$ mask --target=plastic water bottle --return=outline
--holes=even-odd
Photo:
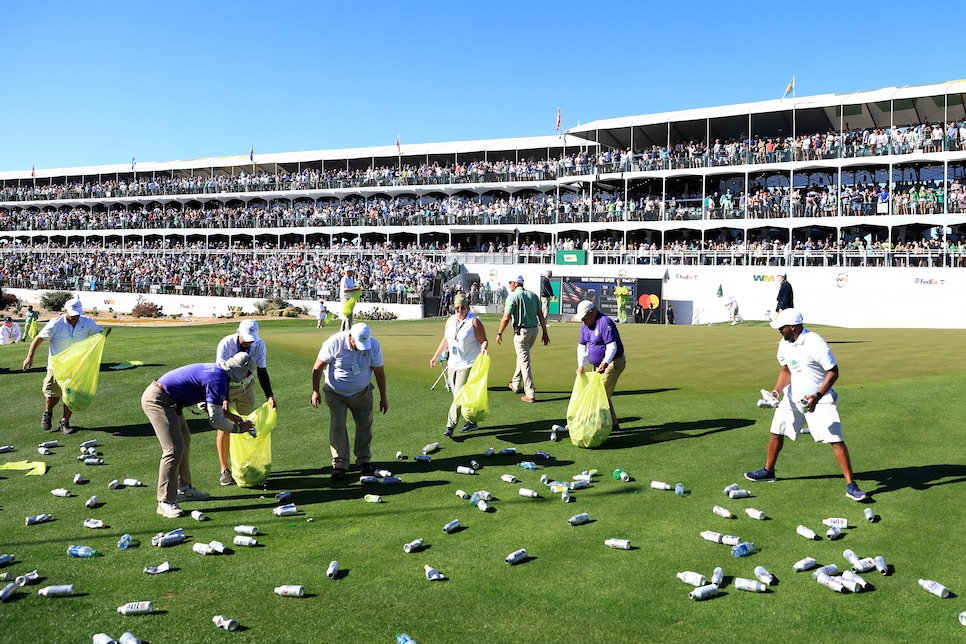
[[[763,511],[753,508],[746,508],[745,511],[748,516],[753,519],[760,520],[765,520],[766,516]]]
[[[713,583],[696,588],[689,593],[689,598],[699,601],[713,597],[718,593],[719,589],[717,585]]]
[[[395,637],[395,644],[417,644],[416,641],[412,637],[405,633],[397,633]]]
[[[336,559],[330,562],[325,575],[331,579],[335,579],[338,575],[339,569],[339,563]]]
[[[706,582],[704,575],[691,571],[677,572],[677,578],[684,583],[696,587],[704,586]]]
[[[85,545],[71,545],[67,550],[67,554],[74,557],[88,558],[96,555],[97,551],[90,547]]]
[[[438,442],[433,442],[435,443],[428,444],[422,448],[422,453],[425,455],[430,454],[438,450],[440,446]]]
[[[805,538],[810,540],[814,540],[820,537],[811,529],[803,525],[799,525],[796,529],[796,533]]]
[[[422,548],[424,542],[425,541],[421,538],[415,540],[404,545],[404,552],[408,554],[415,552]]]
[[[532,461],[523,461],[518,464],[518,466],[523,468],[527,470],[531,470],[532,471],[536,469],[536,464]]]
[[[588,513],[581,513],[571,517],[567,522],[572,526],[576,526],[588,522],[590,518]]]
[[[274,588],[274,593],[280,596],[297,597],[304,597],[304,586],[300,585],[284,585]]]
[[[875,520],[875,512],[871,509],[873,508],[866,508],[864,511],[864,515],[868,522],[874,522]]]
[[[828,564],[812,571],[813,577],[817,577],[822,574],[833,577],[839,574],[839,570],[836,564]]]
[[[806,571],[817,566],[817,561],[811,557],[807,557],[798,561],[793,564],[793,571],[799,572]]]
[[[224,629],[232,632],[238,630],[239,626],[238,622],[234,619],[228,618],[222,615],[218,615],[211,618],[216,627]]]
[[[675,486],[675,494],[678,496],[683,496],[685,491],[684,485],[681,483],[677,483]]]
[[[499,454],[504,455],[516,454],[516,449],[512,447],[507,447],[507,448],[500,449]]]
[[[372,503],[382,503],[381,496],[373,494],[366,494],[364,497],[364,501]]]
[[[527,549],[519,549],[508,555],[504,560],[506,564],[514,565],[526,559],[527,557]]]
[[[710,583],[716,586],[720,587],[723,582],[724,578],[724,572],[722,567],[716,567],[713,571],[712,577]]]
[[[707,530],[700,532],[701,537],[706,540],[715,543],[722,543],[723,535],[718,532]]]
[[[117,547],[123,550],[128,548],[131,544],[132,538],[130,534],[123,534],[117,543]]]
[[[774,582],[774,576],[766,569],[762,566],[757,566],[753,572],[757,579],[766,585],[771,586]]]
[[[417,462],[422,462],[424,463],[431,462],[431,457],[425,454],[421,454],[416,456],[415,455],[414,460]]]
[[[723,518],[730,519],[735,516],[727,509],[719,505],[715,505],[712,509],[714,514]]]
[[[732,554],[735,558],[742,557],[749,555],[752,551],[754,547],[754,542],[740,542],[740,543],[732,547]]]
[[[539,494],[534,490],[527,488],[520,488],[518,492],[520,496],[528,498],[538,498]]]
[[[665,482],[655,480],[650,483],[650,488],[658,490],[670,490],[671,486]]]
[[[745,591],[762,593],[766,592],[767,588],[764,584],[759,581],[745,578],[736,578],[733,583],[735,589]]]
[[[879,555],[874,558],[874,566],[878,572],[879,572],[883,575],[888,575],[888,566],[883,556]]]
[[[822,520],[822,524],[828,527],[837,527],[841,529],[849,528],[848,519],[846,518],[831,517]]]

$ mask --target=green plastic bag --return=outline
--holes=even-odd
[[[37,326],[36,319],[31,319],[29,323],[26,326],[24,336],[24,341],[31,341],[37,336],[38,332]]]
[[[572,443],[576,446],[586,448],[597,448],[606,441],[612,430],[612,420],[608,401],[601,374],[594,372],[577,374],[567,412],[567,422]]]
[[[271,472],[272,459],[271,436],[277,420],[277,411],[267,402],[244,418],[253,422],[256,430],[256,437],[252,437],[249,433],[230,434],[230,450],[231,472],[236,484],[242,487],[254,487],[267,479]]]
[[[489,354],[481,353],[474,362],[469,372],[467,381],[456,397],[454,402],[461,406],[461,413],[466,420],[471,423],[479,423],[486,419],[490,413],[488,401],[487,381],[490,364]]]
[[[54,377],[63,392],[64,404],[73,411],[82,411],[88,409],[92,403],[97,387],[98,378],[105,340],[105,333],[99,333],[72,345],[51,359]]]
[[[362,292],[361,289],[353,291],[347,299],[343,304],[343,308],[342,312],[344,316],[350,315],[353,311],[357,303],[361,297]]]

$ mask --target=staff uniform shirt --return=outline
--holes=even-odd
[[[826,373],[837,365],[836,361],[826,341],[816,333],[804,329],[794,344],[781,339],[778,346],[777,358],[780,365],[788,367],[791,373],[791,381],[785,390],[785,396],[792,401],[800,401],[803,397],[816,394],[825,377]],[[819,402],[823,402],[829,398],[834,402],[838,399],[834,387]]]
[[[460,321],[456,315],[451,316],[447,321],[444,331],[450,353],[449,364],[451,369],[456,370],[470,368],[482,351],[482,346],[476,337],[474,327],[476,316],[469,312],[464,320]]]
[[[582,366],[584,351],[588,360],[594,365],[598,365],[605,361],[607,345],[613,343],[617,350],[606,362],[611,362],[616,358],[624,355],[624,348],[616,325],[612,319],[600,313],[592,326],[581,323],[578,345],[578,361]]]
[[[13,321],[9,327],[4,323],[0,323],[0,345],[6,345],[19,342],[21,338],[21,332],[19,324]]]
[[[166,373],[156,381],[162,385],[165,392],[183,407],[206,402],[209,413],[209,420],[212,426],[223,431],[231,432],[235,425],[224,417],[222,406],[228,395],[229,374],[215,363],[197,363],[180,367]]]
[[[225,362],[239,352],[247,352],[253,359],[258,369],[265,369],[267,366],[267,348],[265,342],[260,338],[253,342],[251,346],[247,348],[242,347],[238,339],[237,333],[225,337],[220,341],[216,350],[216,362]]]
[[[355,280],[347,275],[344,275],[341,280],[340,285],[341,301],[346,301],[351,297],[352,293],[348,293],[346,292],[356,288]]]
[[[47,368],[52,369],[52,357],[62,352],[70,346],[91,336],[103,332],[92,318],[82,315],[73,327],[67,320],[66,315],[61,315],[48,322],[38,334],[38,336],[49,342],[48,360]]]
[[[533,293],[526,290],[523,286],[519,286],[508,295],[505,304],[504,313],[511,315],[512,324],[514,328],[527,327],[535,327],[539,324],[539,320],[537,316],[537,311],[542,310],[538,297]]]
[[[337,394],[347,397],[353,396],[369,386],[372,376],[372,367],[382,367],[384,363],[380,345],[375,338],[370,337],[368,350],[353,350],[349,343],[350,332],[346,331],[334,334],[323,343],[319,352],[317,358],[326,364],[325,371],[325,384]]]

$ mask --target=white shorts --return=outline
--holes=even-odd
[[[806,413],[800,412],[798,404],[793,407],[786,396],[775,412],[770,430],[772,434],[783,435],[795,440],[802,430],[807,420],[809,432],[817,443],[832,443],[843,442],[841,423],[836,403],[829,398],[821,400],[816,404],[814,412]]]

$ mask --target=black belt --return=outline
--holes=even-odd
[[[515,326],[513,330],[518,331],[524,329],[531,329],[536,328],[535,324],[534,326]]]

